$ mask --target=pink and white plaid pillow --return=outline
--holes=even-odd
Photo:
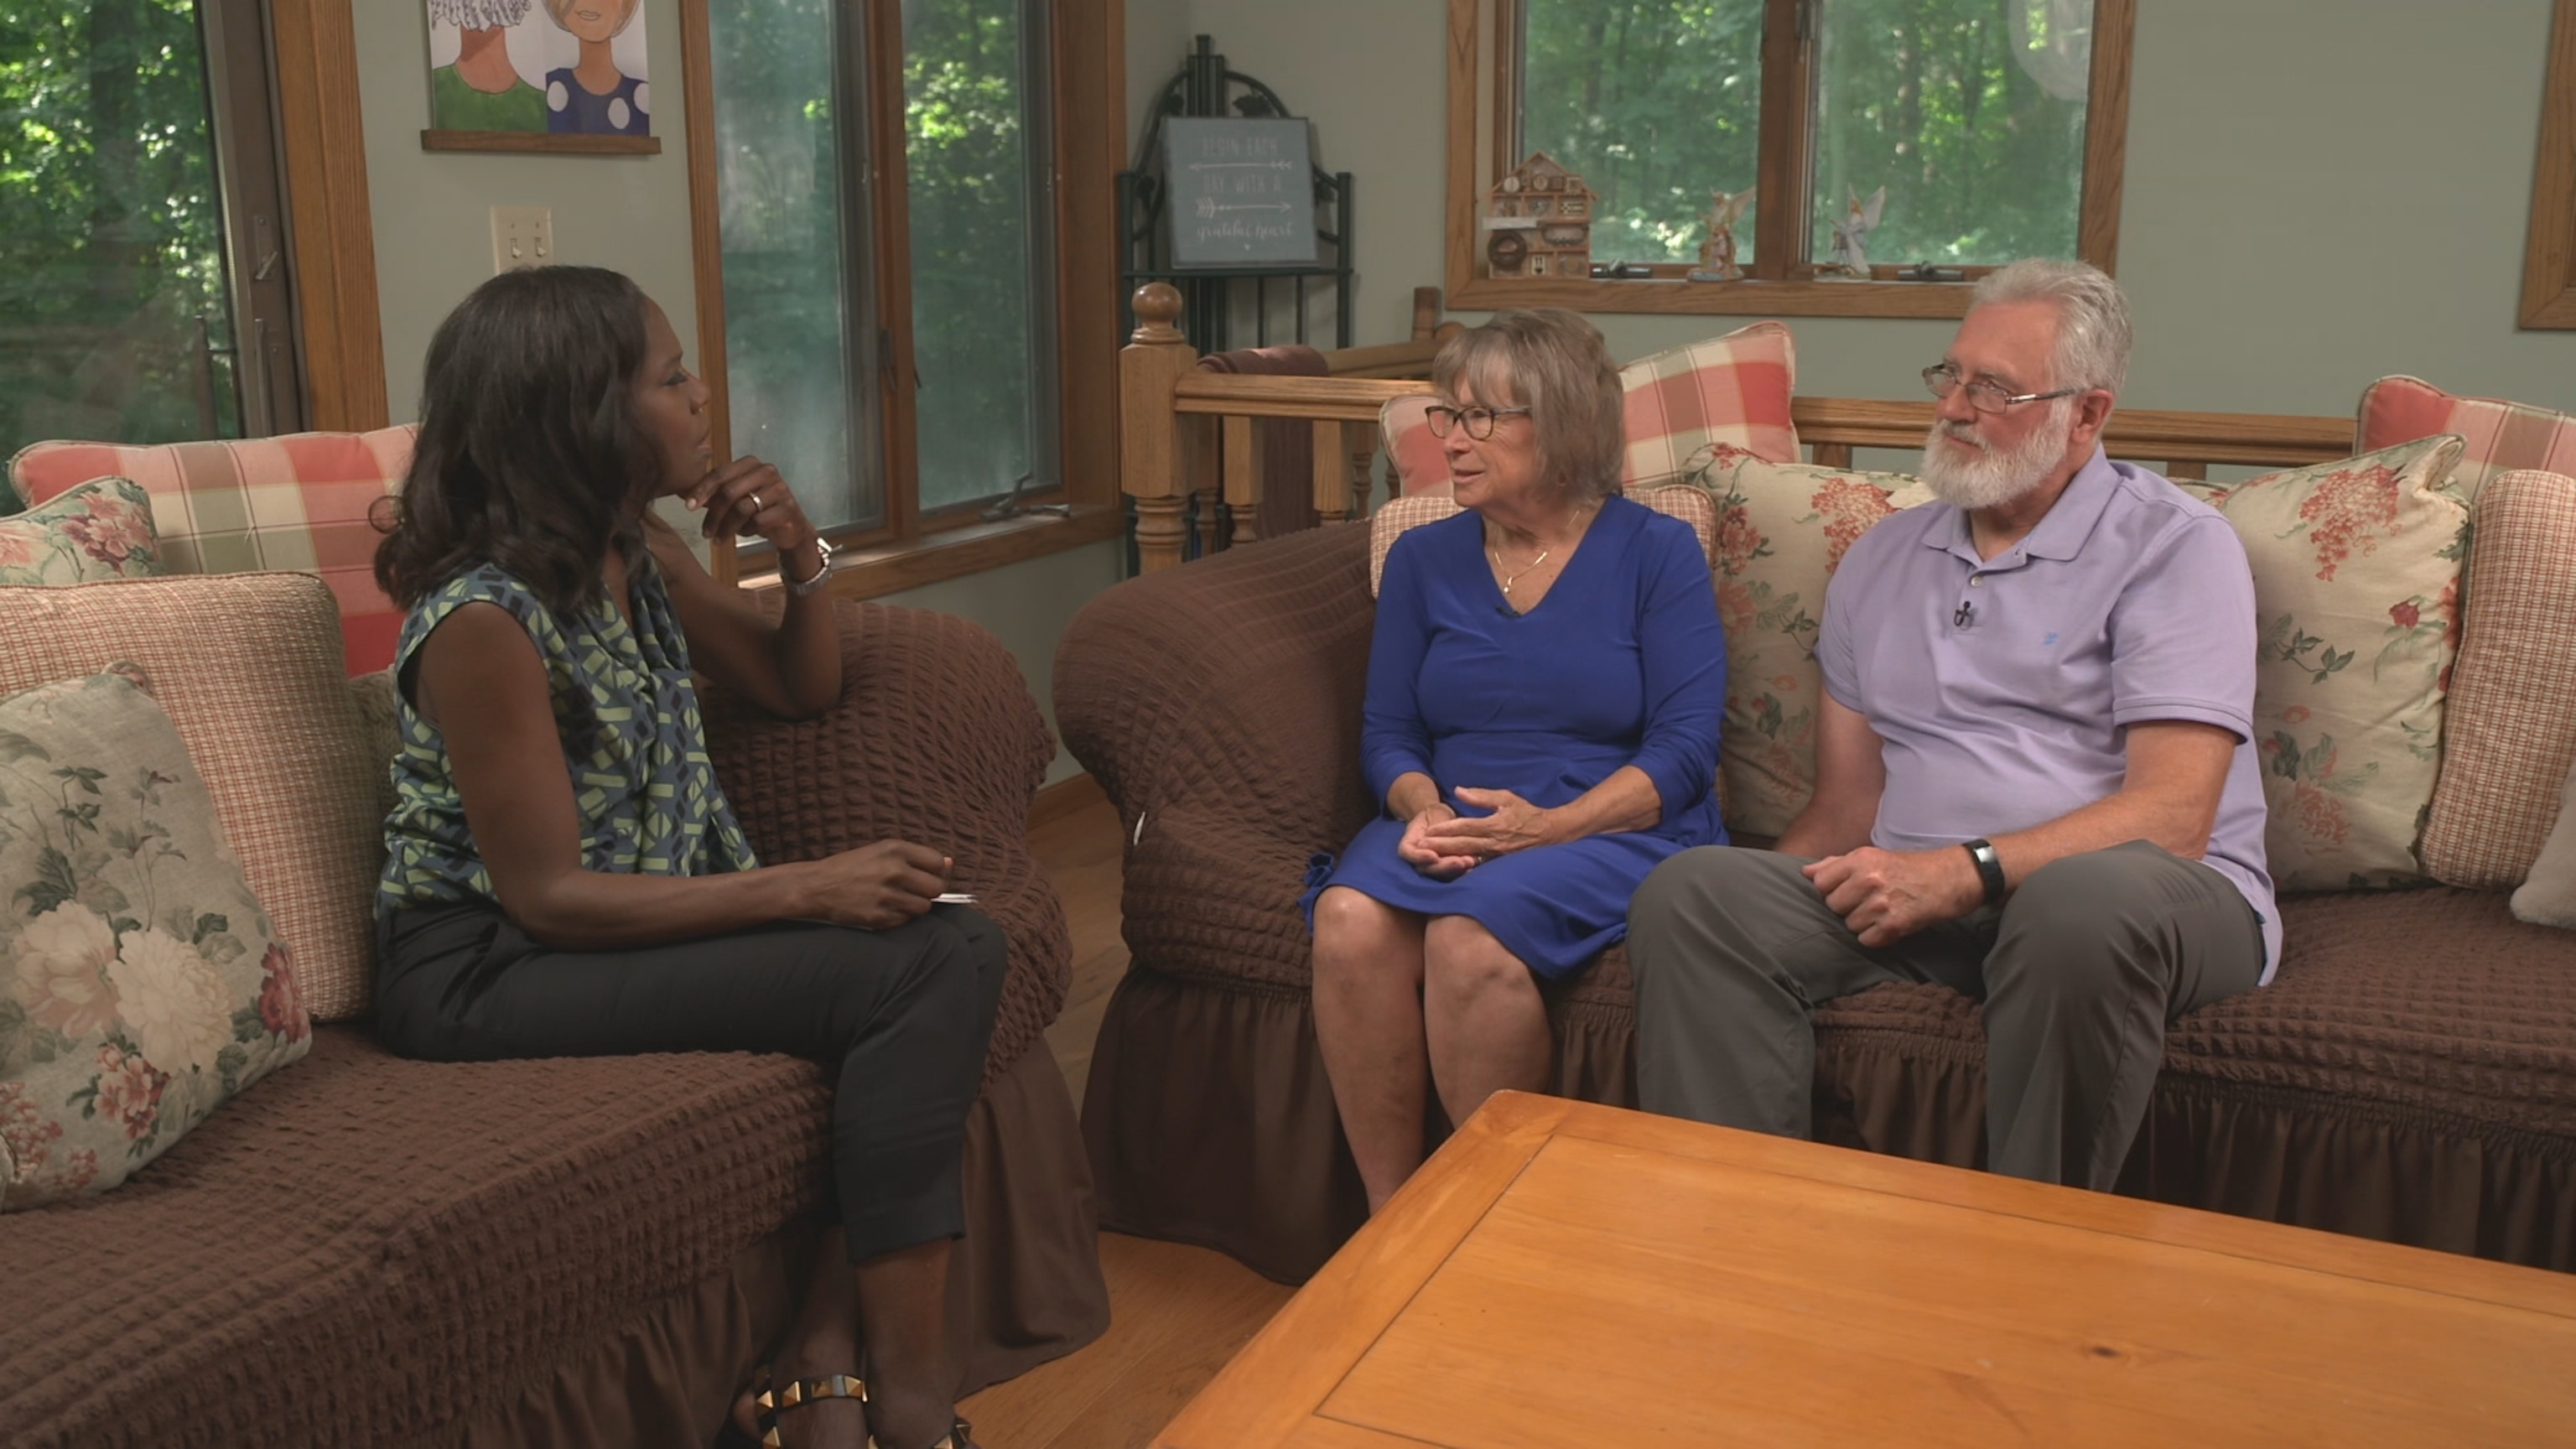
[[[337,599],[346,665],[352,675],[389,667],[404,614],[375,584],[372,563],[380,536],[366,518],[375,500],[398,491],[410,463],[414,429],[404,426],[363,433],[313,433],[254,439],[132,446],[82,442],[41,442],[25,448],[10,462],[10,481],[28,504],[42,503],[86,481],[108,475],[131,478],[149,494],[164,569],[178,575],[298,570],[319,574]]]
[[[2474,503],[2487,482],[2511,471],[2530,470],[2576,476],[2576,416],[2530,405],[2495,399],[2456,396],[2412,376],[2394,375],[2376,380],[2363,394],[2357,417],[2356,452],[2367,453],[2445,433],[2461,435],[2466,445],[2448,486],[2463,502]]]
[[[1794,347],[1789,328],[1777,321],[1763,321],[1715,338],[1655,354],[1622,368],[1628,448],[1620,482],[1631,491],[1681,481],[1714,451],[1737,451],[1779,464],[1797,463],[1801,456],[1790,410],[1795,378]],[[1383,438],[1403,495],[1445,495],[1449,486],[1446,457],[1423,416],[1432,399],[1423,395],[1394,398],[1380,411]]]
[[[1683,480],[1712,447],[1737,449],[1778,465],[1802,461],[1790,409],[1795,383],[1794,342],[1786,324],[1765,320],[1721,336],[1652,355],[1624,366],[1628,452],[1622,482],[1632,490]]]

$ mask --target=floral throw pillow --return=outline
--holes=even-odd
[[[2417,884],[2426,879],[2418,848],[2440,770],[2445,701],[2460,634],[2459,580],[2469,548],[2469,509],[2447,487],[2464,442],[2444,434],[2338,461],[2266,475],[2212,496],[2245,545],[2255,582],[2259,653],[2254,721],[2269,811],[2266,847],[2271,875],[2283,890],[2332,890]]]
[[[1728,652],[1727,698],[1722,728],[1721,769],[1730,830],[1776,838],[1805,806],[1814,789],[1814,731],[1823,685],[1813,650],[1823,615],[1826,584],[1851,544],[1881,519],[1933,497],[1919,481],[1906,475],[1773,463],[1738,449],[1706,449],[1689,479],[1710,494],[1720,513],[1712,564]]]
[[[156,576],[164,572],[155,536],[148,494],[138,485],[123,478],[103,477],[78,485],[58,497],[0,521],[0,584],[52,586],[115,578]]]
[[[309,1050],[310,1027],[282,946],[218,832],[212,802],[169,719],[131,674],[114,672],[41,686],[0,702],[0,1167],[0,1211],[107,1190],[153,1159],[230,1097]]]

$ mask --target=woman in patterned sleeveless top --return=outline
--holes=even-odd
[[[458,305],[430,343],[416,456],[376,560],[378,580],[409,612],[397,653],[402,742],[379,901],[379,1033],[396,1052],[439,1060],[711,1050],[783,1052],[819,1059],[836,1080],[832,1149],[836,1215],[787,1342],[735,1405],[734,1428],[777,1445],[781,1426],[806,1444],[966,1445],[944,1312],[952,1241],[963,1232],[959,1157],[1006,968],[1002,933],[970,909],[937,903],[952,863],[933,845],[890,840],[821,860],[760,868],[712,774],[691,677],[693,667],[780,717],[816,717],[840,698],[840,644],[829,591],[818,533],[775,468],[748,458],[713,467],[705,383],[689,372],[669,319],[621,274],[557,266],[495,276]],[[678,533],[650,510],[671,497],[699,515],[703,533],[767,540],[783,562],[787,605],[776,623],[706,573]]]

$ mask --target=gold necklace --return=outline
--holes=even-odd
[[[1508,600],[1518,579],[1533,571],[1547,560],[1550,550],[1542,549],[1535,558],[1518,571],[1507,574],[1502,580],[1501,589],[1504,596]],[[1489,553],[1492,557],[1497,573],[1504,573],[1504,566],[1497,550],[1489,547]]]
[[[1518,578],[1526,576],[1545,563],[1553,548],[1543,548],[1531,561],[1516,572],[1506,573],[1497,548],[1489,545],[1488,550],[1496,573],[1504,575],[1501,585],[1501,591],[1508,602]],[[1567,529],[1571,529],[1589,509],[1591,504],[1578,505],[1569,518]]]

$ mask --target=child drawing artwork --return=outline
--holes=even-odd
[[[527,20],[532,0],[427,0],[432,39],[432,127],[455,131],[543,132],[548,129],[544,92],[523,76],[511,57],[510,32]],[[456,47],[452,59],[446,55],[451,35]]]
[[[577,61],[546,72],[547,129],[555,134],[649,136],[650,97],[641,29],[618,44],[640,13],[643,0],[544,0],[545,9],[556,26],[579,44]]]

